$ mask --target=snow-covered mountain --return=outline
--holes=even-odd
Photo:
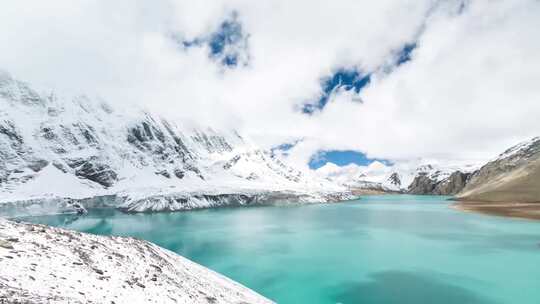
[[[375,161],[367,166],[360,166],[352,164],[341,167],[329,162],[320,168],[316,170],[316,173],[323,178],[358,192],[396,192],[401,190],[402,183],[400,173],[395,172],[393,166],[388,166],[378,161]]]
[[[26,83],[13,79],[8,73],[0,73],[0,200],[4,202],[23,201],[33,201],[47,197],[66,197],[78,199],[109,195],[115,195],[117,204],[129,211],[164,210],[176,210],[221,205],[263,203],[276,197],[283,200],[326,201],[348,197],[342,188],[309,172],[300,171],[284,163],[275,155],[260,148],[233,130],[218,131],[203,127],[183,125],[179,122],[165,119],[154,113],[140,109],[115,109],[111,104],[84,96],[68,97],[49,92],[38,92]]]

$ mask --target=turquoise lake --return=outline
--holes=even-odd
[[[540,304],[540,221],[514,219],[460,212],[449,208],[450,202],[444,197],[396,195],[367,196],[362,199],[343,203],[281,207],[226,208],[174,213],[142,214],[125,214],[112,210],[93,210],[86,216],[61,215],[34,217],[26,220],[97,234],[132,236],[148,240],[182,255],[233,279],[279,303],[364,303],[439,303],[479,304],[490,303]]]

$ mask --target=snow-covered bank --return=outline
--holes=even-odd
[[[0,216],[11,218],[67,213],[86,213],[86,209],[101,208],[112,208],[131,213],[154,212],[169,212],[211,208],[274,205],[310,204],[321,203],[331,203],[349,200],[356,198],[354,194],[347,191],[339,192],[276,190],[275,191],[250,189],[241,191],[230,189],[199,191],[167,191],[155,189],[148,192],[133,192],[110,195],[103,195],[86,198],[75,198],[55,196],[49,197],[39,197],[21,200],[6,201],[0,202]]]
[[[0,303],[74,303],[271,303],[271,301],[227,278],[160,247],[148,242],[131,238],[98,236],[39,225],[17,223],[0,218]]]

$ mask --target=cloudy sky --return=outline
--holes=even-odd
[[[23,80],[57,90],[99,96],[120,107],[130,107],[134,102],[178,120],[193,120],[220,128],[235,128],[267,147],[294,142],[288,152],[291,160],[306,165],[317,151],[359,151],[374,159],[403,160],[420,158],[449,159],[488,159],[517,142],[540,134],[540,0],[386,0],[374,1],[340,0],[334,1],[292,0],[133,1],[60,0],[48,1],[4,0],[0,12],[0,68]]]

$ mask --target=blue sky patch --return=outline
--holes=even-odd
[[[329,101],[332,93],[339,89],[342,89],[348,91],[353,90],[357,94],[370,82],[371,74],[363,74],[355,69],[340,69],[331,76],[323,78],[321,82],[321,88],[322,92],[320,98],[314,103],[308,103],[303,105],[302,112],[305,114],[312,114],[323,109]]]
[[[389,160],[373,159],[369,158],[363,153],[358,151],[350,150],[339,151],[337,150],[330,150],[328,151],[320,151],[313,155],[309,163],[309,167],[312,169],[317,169],[323,166],[328,162],[334,163],[339,166],[345,166],[350,164],[354,164],[362,166],[366,166],[370,164],[375,161],[379,161],[386,164],[390,164]]]
[[[234,12],[222,22],[217,29],[209,34],[202,37],[198,37],[191,40],[183,40],[179,41],[184,49],[195,47],[201,47],[207,45],[209,49],[209,57],[226,67],[233,68],[240,65],[247,65],[249,57],[248,50],[248,41],[249,35],[246,34],[236,12]]]
[[[411,54],[417,46],[417,44],[415,43],[409,43],[404,45],[402,49],[397,53],[397,58],[396,65],[398,66],[407,62],[411,60]]]
[[[184,48],[197,47],[201,47],[204,43],[204,41],[198,38],[196,38],[192,40],[181,40],[180,42]],[[176,40],[179,40],[174,36],[172,37]]]
[[[222,55],[225,51],[226,46],[236,44],[240,42],[243,38],[243,33],[242,26],[237,18],[235,13],[230,20],[223,21],[216,32],[212,33],[209,40],[209,44],[211,55],[216,56]]]
[[[288,143],[284,143],[279,145],[272,148],[271,147],[271,151],[272,155],[279,154],[286,156],[290,153],[287,152],[294,147],[300,142],[303,140],[301,139]]]
[[[211,34],[208,43],[210,50],[210,57],[218,61],[223,65],[229,67],[235,67],[240,64],[247,65],[248,56],[247,51],[247,41],[249,37],[244,31],[242,25],[238,19],[237,13],[233,13],[230,18],[222,22],[217,30]]]

